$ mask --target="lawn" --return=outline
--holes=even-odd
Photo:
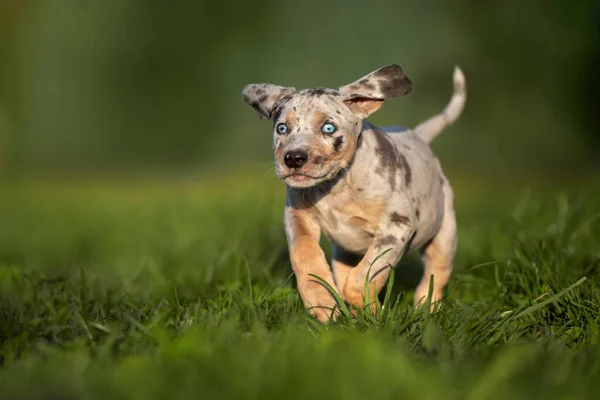
[[[38,183],[2,186],[0,195],[0,398],[109,399],[265,399],[269,398],[304,399],[570,399],[597,398],[600,387],[600,290],[595,282],[600,273],[600,186],[587,183],[557,190],[555,186],[526,190],[521,186],[456,180],[459,244],[454,273],[443,308],[432,314],[411,309],[412,290],[420,272],[414,255],[401,262],[394,275],[394,283],[380,296],[386,307],[378,321],[365,315],[331,326],[319,325],[308,317],[299,301],[289,263],[282,223],[283,187],[271,177],[251,181],[183,182]]]

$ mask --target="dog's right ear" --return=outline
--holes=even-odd
[[[295,93],[296,89],[292,87],[285,87],[269,84],[251,84],[246,86],[245,86],[242,92],[244,101],[255,109],[258,113],[261,119],[266,120],[271,118],[273,112],[278,104],[287,97]]]

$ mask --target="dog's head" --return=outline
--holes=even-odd
[[[273,144],[277,176],[293,188],[308,188],[335,177],[350,164],[355,152],[363,120],[380,108],[385,99],[401,96],[410,93],[412,84],[398,65],[391,65],[377,70],[350,84],[337,89],[315,88],[298,91],[294,88],[267,84],[249,84],[243,90],[244,101],[254,108],[262,119],[273,119]]]

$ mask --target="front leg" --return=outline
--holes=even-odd
[[[345,301],[359,308],[364,308],[364,299],[369,303],[372,311],[376,309],[375,298],[381,290],[387,281],[391,270],[405,253],[414,234],[414,217],[412,213],[400,212],[411,208],[401,207],[396,205],[394,209],[387,211],[383,216],[378,231],[375,236],[365,255],[356,267],[349,271],[343,290],[343,296]],[[370,299],[365,299],[365,283],[368,276]],[[374,262],[373,261],[387,250],[389,250]]]
[[[309,313],[322,322],[328,322],[333,315],[334,321],[339,311],[335,298],[328,288],[320,281],[311,276],[311,273],[325,280],[337,292],[337,287],[323,251],[319,245],[319,241],[321,232],[320,227],[310,212],[288,206],[285,213],[285,224],[292,267],[297,279],[298,290],[303,302]]]

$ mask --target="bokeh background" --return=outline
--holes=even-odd
[[[599,70],[599,2],[590,1],[424,1],[259,1],[62,0],[0,0],[0,174],[4,179],[17,180],[27,177],[47,178],[59,176],[188,176],[268,170],[271,159],[271,124],[260,120],[241,98],[241,89],[248,83],[265,82],[302,87],[343,85],[383,65],[399,63],[415,85],[411,95],[390,101],[370,119],[377,124],[404,124],[410,127],[443,108],[450,97],[452,68],[458,63],[466,73],[469,99],[462,119],[433,143],[446,169],[458,174],[496,177],[570,180],[596,174],[599,165],[600,141],[598,126]]]
[[[600,173],[600,2],[589,0],[424,0],[408,1],[304,0],[0,0],[0,398],[90,398],[88,391],[109,398],[225,398],[322,398],[447,398],[588,398],[598,393],[598,343],[600,339]],[[453,66],[460,64],[467,78],[468,100],[462,117],[432,143],[456,194],[458,249],[446,304],[439,314],[413,313],[411,296],[422,275],[417,253],[402,259],[390,292],[390,317],[373,324],[344,324],[316,337],[295,289],[283,226],[284,186],[273,174],[270,121],[262,121],[242,100],[241,89],[248,83],[265,82],[298,87],[346,85],[378,67],[398,62],[414,84],[411,95],[387,102],[370,120],[374,123],[413,126],[442,109],[450,99]],[[537,342],[538,348],[508,348],[524,341]]]

